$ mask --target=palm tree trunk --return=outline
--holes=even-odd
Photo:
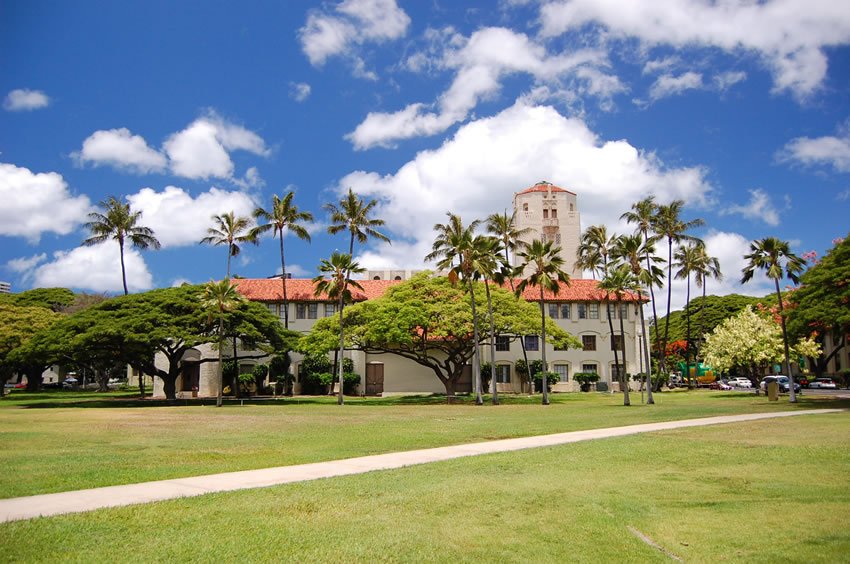
[[[344,349],[344,339],[343,316],[344,297],[345,289],[340,293],[339,306],[339,318],[340,330],[339,351],[338,374],[339,385],[338,396],[338,405],[344,405],[344,399],[343,391],[344,381],[343,359]]]
[[[482,388],[481,384],[479,334],[478,321],[475,302],[473,281],[470,277],[468,281],[473,321],[473,337],[474,341],[473,362],[473,375],[475,391],[475,405],[483,405]]]
[[[121,266],[123,287],[124,291],[124,295],[128,295],[128,288],[126,279],[126,275],[124,255],[124,243],[123,239],[119,239],[120,261]]]
[[[778,278],[774,280],[778,299],[778,304],[783,337],[785,368],[789,381],[789,403],[797,403],[796,393],[794,387],[794,379],[791,372],[790,361],[790,355],[788,339],[781,295]]]
[[[223,317],[221,317],[221,313],[218,314],[220,315],[219,322],[219,332],[218,371],[218,385],[216,405],[218,407],[222,407],[223,399],[222,401],[223,393],[223,346],[224,342],[223,335]]]
[[[647,404],[651,405],[655,403],[652,393],[651,361],[648,345],[648,335],[647,335],[643,309],[642,304],[642,295],[640,291],[638,291],[639,307],[639,311],[642,335],[644,347],[644,354],[646,358],[647,390]]]
[[[524,336],[520,336],[520,343],[523,356],[527,370],[527,377],[529,388],[529,393],[533,392],[532,384],[533,380],[531,377],[527,351],[524,340]],[[509,277],[509,281],[512,293],[515,295],[516,299],[520,299],[516,295],[516,290],[513,278],[513,276]],[[510,265],[507,247],[505,250],[506,262]]]
[[[548,394],[548,375],[546,357],[546,340],[545,319],[544,296],[543,286],[540,284],[540,300],[541,322],[541,341],[542,375],[541,387],[543,396],[542,405],[550,405]],[[529,374],[531,371],[529,368]]]
[[[661,351],[660,350],[663,366],[665,371],[667,370],[666,363],[666,350],[669,334],[669,319],[671,307],[672,275],[672,238],[668,237],[668,261],[667,286],[667,298],[665,324],[664,337],[662,342]]]
[[[280,236],[280,251],[282,271],[281,277],[282,285],[282,291],[284,314],[284,326],[288,331],[288,304],[287,289],[285,265],[285,261],[283,236],[283,232],[281,229]]]
[[[618,348],[614,344],[614,331],[613,322],[611,317],[610,298],[606,293],[605,306],[606,304],[606,316],[608,321],[611,346],[614,354],[614,368],[617,372],[617,378],[620,383],[622,389],[622,376],[619,361]]]
[[[495,330],[492,303],[488,280],[484,278],[488,307],[488,314],[490,326],[490,354],[491,376],[491,387],[492,401],[493,405],[499,405],[496,377],[495,343]]]
[[[689,307],[690,301],[690,275],[688,273],[686,285],[687,288],[686,293],[686,304],[685,308],[686,316],[686,338],[685,361],[688,379],[688,383],[689,389],[694,389],[694,384],[691,377],[690,368],[690,311]],[[697,375],[697,370],[695,366],[694,373],[694,379]]]
[[[618,298],[617,303],[617,307],[620,313],[619,318],[621,337],[621,342],[623,345],[622,357],[623,373],[622,377],[624,382],[624,405],[629,406],[630,404],[630,398],[629,394],[630,390],[630,384],[627,372],[626,371],[626,355],[625,336],[624,327],[620,305],[620,301]]]

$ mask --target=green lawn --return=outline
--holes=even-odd
[[[840,413],[670,431],[462,459],[390,471],[51,518],[4,524],[0,531],[4,561],[63,560],[86,562],[113,561],[406,561],[623,562],[670,561],[668,556],[637,538],[639,533],[672,555],[689,562],[845,562],[850,552],[850,493],[847,439],[850,434],[850,416]],[[578,410],[581,403],[555,406]],[[704,401],[721,401],[707,394]],[[481,415],[462,420],[468,424]]]
[[[0,467],[4,468],[0,498],[188,476],[321,461],[395,451],[620,425],[707,416],[794,409],[787,401],[768,403],[765,397],[745,393],[703,392],[657,394],[657,406],[640,405],[640,394],[633,395],[635,405],[623,408],[621,395],[597,394],[552,394],[552,406],[544,407],[520,397],[505,397],[506,406],[447,405],[437,398],[352,399],[340,408],[327,398],[307,400],[295,398],[275,403],[232,405],[219,409],[209,405],[167,406],[135,401],[122,395],[57,393],[34,396],[18,393],[0,402]],[[797,408],[850,406],[849,402],[821,401],[806,397]]]

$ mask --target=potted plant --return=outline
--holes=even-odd
[[[580,388],[582,392],[588,392],[591,390],[592,384],[599,380],[599,375],[594,372],[580,372],[574,374],[574,380],[580,383]]]

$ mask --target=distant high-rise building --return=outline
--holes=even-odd
[[[575,268],[576,256],[581,236],[580,217],[577,205],[576,194],[545,181],[541,181],[536,184],[515,194],[513,204],[516,215],[516,229],[527,229],[531,230],[520,239],[528,243],[535,239],[552,242],[561,248],[561,256],[564,260],[565,266],[564,270],[573,278],[582,278],[582,271]],[[518,258],[515,254],[514,265],[518,266]]]
[[[8,282],[0,281],[0,293],[11,293],[11,284]]]

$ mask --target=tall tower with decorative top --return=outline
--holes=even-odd
[[[564,260],[565,266],[564,270],[573,278],[582,278],[582,271],[575,268],[576,255],[580,240],[580,216],[577,205],[576,194],[545,181],[540,181],[534,185],[514,194],[513,207],[516,214],[516,229],[530,229],[521,239],[526,242],[536,239],[551,241],[557,246],[561,247],[561,256]],[[518,257],[514,256],[514,266],[518,265]]]

